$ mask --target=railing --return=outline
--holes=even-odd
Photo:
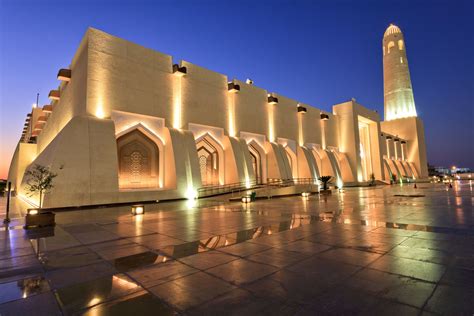
[[[238,193],[244,191],[259,189],[267,187],[273,188],[278,187],[285,187],[297,185],[318,185],[319,181],[317,179],[309,178],[296,178],[288,179],[268,178],[266,183],[262,184],[254,180],[247,182],[241,182],[222,185],[208,186],[202,187],[197,190],[199,198],[231,193],[231,194]]]
[[[224,185],[206,186],[202,187],[197,190],[198,194],[198,197],[202,197],[211,196],[227,193],[231,193],[243,191],[248,190],[253,188],[258,184],[254,179],[253,181],[233,183]]]
[[[319,183],[318,179],[310,178],[296,178],[288,179],[268,178],[267,181],[267,185],[274,186],[278,186],[285,187],[283,186],[304,185],[318,185]]]

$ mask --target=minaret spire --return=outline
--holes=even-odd
[[[408,64],[405,43],[403,34],[398,26],[391,23],[384,33],[383,42],[383,62],[384,84],[384,119],[388,121],[401,118],[412,117],[416,117],[417,115],[414,99]]]

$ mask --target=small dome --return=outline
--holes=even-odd
[[[384,38],[385,37],[389,35],[400,33],[402,33],[399,27],[393,24],[390,24],[388,28],[386,30],[384,34]]]

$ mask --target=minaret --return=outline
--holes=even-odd
[[[383,62],[384,84],[384,119],[388,121],[396,119],[417,116],[414,99],[408,64],[406,52],[406,48],[403,34],[398,26],[391,24],[384,33],[383,42]]]

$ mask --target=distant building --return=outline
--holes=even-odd
[[[159,200],[195,197],[199,188],[234,186],[250,187],[276,179],[316,179],[322,175],[332,175],[339,186],[370,181],[372,173],[381,182],[428,177],[423,123],[416,115],[403,36],[398,26],[390,25],[383,38],[384,89],[385,121],[381,121],[379,114],[352,100],[333,106],[331,113],[236,79],[231,78],[185,61],[174,64],[171,56],[143,47],[92,28],[88,29],[69,67],[58,72],[60,86],[49,94],[52,103],[34,109],[27,116],[22,136],[14,154],[9,173],[15,192],[25,197],[25,171],[35,164],[47,165],[58,175],[53,190],[45,198],[44,207],[56,207]]]

